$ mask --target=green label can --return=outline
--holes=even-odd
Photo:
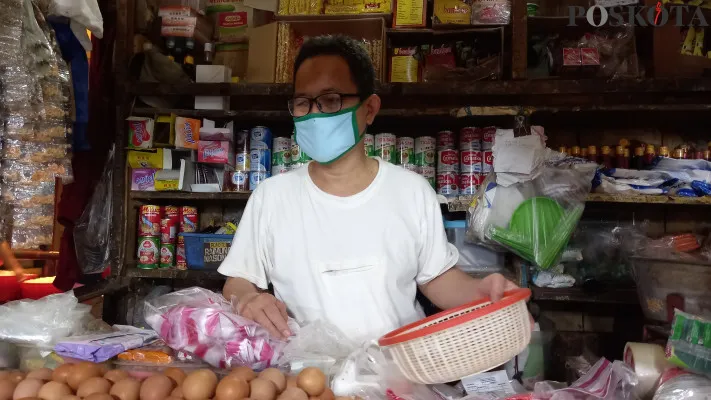
[[[420,174],[422,176],[428,181],[433,188],[433,190],[436,186],[436,168],[433,166],[418,166],[418,171]]]
[[[415,142],[414,138],[410,137],[398,137],[397,140],[397,164],[402,165],[415,165],[415,152],[414,150]]]
[[[291,162],[294,163],[305,164],[312,159],[303,152],[298,144],[295,139],[295,135],[292,135],[291,140]]]
[[[154,269],[158,267],[159,262],[160,236],[143,236],[138,238],[138,245],[137,258],[138,262],[137,267],[143,269]]]
[[[391,163],[396,164],[396,138],[394,134],[386,133],[375,134],[375,155],[386,161]]]
[[[364,136],[363,140],[364,142],[365,154],[367,157],[371,157],[375,156],[374,143],[374,136],[371,134],[365,133]]]
[[[436,139],[431,136],[423,136],[415,139],[415,154],[414,161],[417,166],[435,166],[436,158]]]
[[[172,268],[175,264],[175,258],[176,250],[174,244],[162,244],[160,251],[160,268]]]

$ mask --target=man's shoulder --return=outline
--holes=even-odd
[[[266,192],[279,191],[296,186],[302,183],[303,175],[301,168],[297,170],[294,170],[284,173],[272,176],[259,184],[258,188]]]
[[[384,161],[382,164],[387,170],[386,179],[388,186],[394,186],[401,190],[420,192],[425,192],[430,193],[432,189],[428,181],[423,177],[417,173],[404,168],[404,167],[395,165]]]

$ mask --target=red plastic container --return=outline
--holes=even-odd
[[[15,273],[11,271],[0,271],[0,303],[16,300],[21,298],[21,284],[17,280]],[[28,279],[32,279],[37,278],[37,275],[31,274],[26,274]]]
[[[63,292],[53,286],[54,276],[50,277],[46,277],[28,280],[25,281],[20,284],[22,298],[24,298],[36,300],[44,297],[48,295],[61,293]]]

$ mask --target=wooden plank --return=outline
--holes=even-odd
[[[123,290],[128,288],[128,282],[120,277],[116,277],[109,280],[104,280],[92,285],[88,285],[77,288],[73,290],[74,294],[80,303],[96,297],[107,295],[109,295],[118,291]]]
[[[227,278],[214,270],[179,270],[170,268],[152,269],[149,270],[136,268],[135,266],[128,266],[126,269],[126,276],[130,278],[168,279],[210,280],[224,280]]]
[[[639,302],[636,289],[632,288],[617,288],[601,291],[586,291],[581,288],[576,287],[570,288],[544,288],[532,287],[532,300],[537,301],[553,301],[568,302],[591,303],[624,304],[638,304]]]
[[[225,192],[207,193],[185,192],[153,192],[131,191],[129,195],[131,200],[140,200],[144,201],[161,200],[231,200],[248,200],[252,192]]]
[[[528,66],[527,62],[528,44],[528,38],[527,29],[528,25],[526,0],[514,0],[512,3],[511,22],[512,26],[511,42],[512,62],[512,79],[526,79]]]

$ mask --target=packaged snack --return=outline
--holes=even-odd
[[[511,2],[508,0],[472,0],[471,23],[473,25],[499,25],[508,24],[510,20],[511,10]]]
[[[181,148],[198,150],[199,132],[201,125],[200,120],[180,117],[175,117],[175,144],[176,148]]]
[[[426,18],[427,12],[427,0],[398,0],[395,4],[395,9],[393,13],[393,28],[418,28],[427,26]]]
[[[145,168],[160,169],[164,167],[166,154],[171,152],[163,149],[158,149],[150,151],[140,151],[134,150],[128,151],[127,160],[128,163],[131,168]]]
[[[198,142],[198,162],[204,163],[221,164],[226,164],[233,165],[235,160],[234,153],[232,149],[231,142],[227,141],[201,141]]]
[[[433,25],[471,25],[472,11],[471,0],[435,0],[434,2]]]
[[[676,365],[693,372],[707,375],[711,374],[711,321],[705,319],[698,316],[694,315],[675,309],[671,333],[665,351],[667,360]]]
[[[394,48],[390,61],[390,82],[406,82],[408,83],[421,81],[420,67],[420,63],[418,59],[419,53],[417,45],[412,47],[404,47]]]
[[[154,136],[153,133],[155,121],[151,118],[127,117],[129,137],[129,148],[151,148],[153,145],[153,140]]]
[[[155,191],[155,177],[156,169],[144,168],[137,168],[131,170],[131,190],[136,191]]]

